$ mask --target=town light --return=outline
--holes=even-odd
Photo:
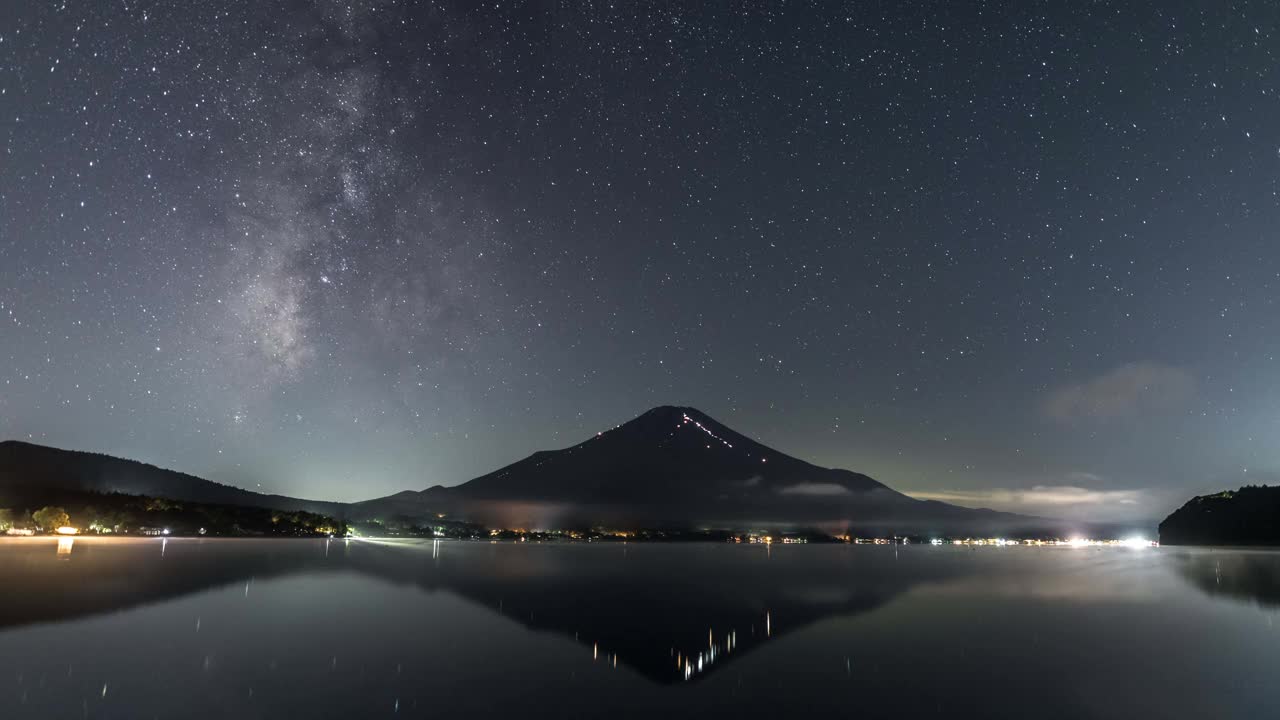
[[[55,533],[61,535],[75,535],[79,533],[78,528],[70,526],[62,526],[55,529]]]

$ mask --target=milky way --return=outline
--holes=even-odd
[[[566,446],[660,404],[692,405],[772,446],[818,463],[860,470],[903,490],[1001,508],[1105,517],[1155,517],[1190,493],[1269,479],[1279,470],[1280,206],[1280,8],[1272,3],[782,3],[597,4],[593,3],[121,3],[15,3],[0,22],[0,436],[119,454],[253,488],[345,501],[467,479],[541,448]]]

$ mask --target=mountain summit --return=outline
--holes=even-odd
[[[579,503],[664,502],[675,498],[740,501],[748,498],[784,494],[836,495],[889,489],[867,476],[847,471],[823,469],[767,447],[732,430],[694,408],[663,406],[649,411],[624,424],[564,450],[538,452],[527,458],[462,485],[469,498],[574,501]]]
[[[444,512],[509,526],[522,522],[544,526],[573,523],[613,523],[642,525],[739,524],[745,522],[792,524],[847,524],[893,527],[908,531],[938,530],[1002,521],[1010,523],[1029,520],[1018,516],[915,500],[861,473],[820,467],[768,447],[733,430],[692,407],[662,406],[576,445],[560,450],[537,452],[524,459],[455,487],[438,486],[416,493],[408,492],[353,505],[354,516],[423,515]]]

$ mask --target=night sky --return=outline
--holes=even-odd
[[[735,3],[122,2],[5,2],[0,27],[0,436],[122,455],[254,489],[345,501],[463,481],[538,450],[573,444],[660,404],[692,405],[764,443],[819,464],[857,469],[912,494],[1022,511],[1098,519],[1158,518],[1191,494],[1280,478],[1280,5],[1273,2]]]

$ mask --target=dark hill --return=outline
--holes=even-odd
[[[626,423],[567,449],[541,452],[456,487],[435,487],[416,493],[404,493],[353,505],[352,517],[409,516],[443,512],[466,515],[481,522],[510,527],[526,522],[537,526],[612,523],[623,525],[665,525],[767,523],[791,524],[850,524],[915,532],[962,530],[972,532],[1027,526],[1038,519],[916,500],[900,493],[867,476],[846,470],[823,468],[774,450],[738,433],[691,407],[658,407]]]
[[[100,454],[66,450],[18,441],[0,441],[0,506],[20,505],[27,502],[40,503],[42,499],[61,492],[143,495],[192,502],[310,512],[340,518],[345,515],[346,504],[307,500],[257,493],[143,463]]]
[[[1280,545],[1280,487],[1247,486],[1235,491],[1226,491],[1215,494],[1195,497],[1167,517],[1159,526],[1160,543],[1174,545]]]

